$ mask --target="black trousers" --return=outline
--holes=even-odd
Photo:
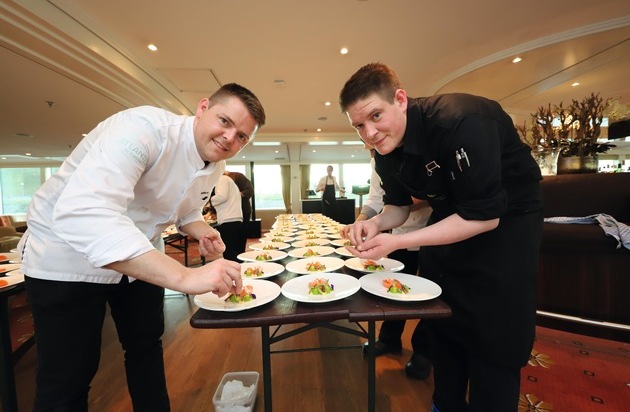
[[[88,411],[88,394],[91,382],[98,369],[101,351],[101,335],[107,305],[109,305],[125,355],[125,371],[134,411],[169,411],[170,407],[164,371],[163,352],[161,337],[164,331],[163,298],[165,289],[137,280],[130,283],[125,275],[119,284],[97,284],[81,282],[67,282],[43,280],[25,277],[27,295],[32,308],[34,322],[38,360],[34,411],[79,412]]]
[[[244,252],[246,244],[247,238],[245,227],[242,222],[226,222],[216,227],[217,231],[221,234],[221,237],[226,247],[223,257],[228,260],[240,262],[237,257],[240,253]]]
[[[411,339],[411,343],[414,354],[421,355],[428,359],[432,359],[431,338],[428,328],[424,322],[420,321],[415,328]],[[383,322],[379,333],[379,340],[387,344],[395,346],[401,345],[401,337],[403,333],[406,322],[405,320],[389,320]],[[419,252],[404,249],[392,252],[388,257],[402,262],[405,266],[402,272],[413,275],[417,275],[419,264]]]

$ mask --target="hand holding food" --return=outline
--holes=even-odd
[[[236,303],[241,303],[248,302],[257,298],[253,292],[253,287],[250,285],[244,285],[240,293],[239,294],[231,293],[225,300],[225,302]]]

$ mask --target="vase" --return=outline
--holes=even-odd
[[[558,158],[560,151],[556,148],[541,148],[532,150],[532,155],[536,162],[539,166],[543,176],[548,175],[553,175],[557,174],[557,164]]]
[[[587,156],[562,156],[558,157],[557,166],[557,174],[569,174],[592,173],[597,173],[598,169],[598,155],[589,155]]]

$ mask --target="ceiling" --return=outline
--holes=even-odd
[[[337,103],[338,94],[345,81],[362,65],[379,60],[395,68],[411,97],[458,91],[483,95],[498,100],[519,124],[541,105],[582,98],[594,92],[630,105],[630,3],[626,0],[535,0],[508,3],[502,0],[441,0],[320,0],[309,2],[282,0],[178,0],[119,0],[97,1],[63,0],[0,0],[0,166],[27,162],[54,163],[68,155],[84,134],[106,117],[122,109],[146,104],[163,107],[178,113],[193,114],[198,101],[226,83],[237,82],[251,89],[260,98],[267,112],[267,125],[262,128],[254,142],[279,142],[278,146],[247,146],[234,161],[322,163],[368,159],[367,152],[359,145],[341,144],[358,140]],[[335,146],[310,146],[312,141],[329,141]],[[147,50],[149,42],[158,45],[157,53]],[[524,60],[516,65],[510,61],[517,55]],[[338,52],[343,46],[350,50],[345,56]]]

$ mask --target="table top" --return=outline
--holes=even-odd
[[[438,298],[425,301],[409,302],[394,301],[373,295],[361,289],[357,293],[347,298],[326,303],[309,303],[297,302],[287,298],[282,294],[272,301],[264,305],[243,311],[233,312],[212,311],[203,309],[199,309],[191,318],[190,323],[193,328],[234,328],[267,326],[297,323],[329,322],[337,320],[348,320],[354,322],[376,320],[412,319],[425,318],[445,318],[451,315],[450,307]],[[281,286],[289,280],[300,275],[285,271],[278,275],[267,279],[274,282]],[[365,274],[345,267],[337,271],[359,278]],[[288,257],[277,263],[285,264],[297,259]]]

